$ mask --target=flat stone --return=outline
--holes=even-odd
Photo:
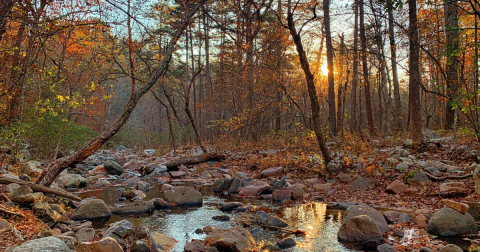
[[[284,168],[282,167],[277,167],[275,168],[271,168],[264,170],[260,173],[260,175],[262,178],[277,177],[282,176],[284,172]]]
[[[447,205],[446,206],[456,210],[457,211],[463,214],[467,213],[469,208],[469,205],[462,203],[458,202],[448,199],[444,199],[440,202],[445,205]]]
[[[110,218],[111,214],[108,208],[103,200],[99,199],[92,199],[82,205],[74,212],[70,218],[72,220],[91,220],[106,219]]]
[[[359,178],[357,179],[351,183],[350,188],[355,191],[357,190],[364,191],[368,191],[374,188],[375,186],[374,180],[369,178]]]
[[[202,242],[198,240],[194,240],[194,241],[187,243],[184,248],[184,252],[203,252],[206,248],[206,247]]]
[[[391,192],[396,194],[400,194],[405,192],[408,188],[408,186],[401,181],[399,180],[395,180],[387,186],[386,190],[388,191],[386,192]]]
[[[30,240],[23,243],[13,249],[12,252],[66,252],[70,252],[70,249],[67,244],[60,239],[56,237],[52,236],[48,236],[50,237],[46,237],[38,239]]]
[[[175,205],[182,206],[189,206],[202,205],[203,201],[202,194],[198,191],[192,188],[188,187],[180,186],[181,187],[176,187],[171,189],[164,192],[164,198],[167,202],[177,204]]]
[[[388,223],[392,224],[397,222],[398,219],[400,215],[400,213],[395,211],[387,211],[383,213],[384,216]]]
[[[236,208],[243,206],[243,204],[239,202],[229,202],[219,207],[219,210],[224,211],[228,211],[226,212],[234,210]]]
[[[413,186],[422,186],[431,181],[425,173],[425,172],[419,170],[415,170],[407,173],[406,182],[409,184]]]
[[[279,201],[281,202],[285,200],[291,200],[292,198],[292,191],[287,189],[283,190],[275,190],[273,193],[273,197],[275,201]]]
[[[155,209],[167,209],[172,207],[172,205],[164,200],[165,199],[160,198],[156,198],[151,200],[154,204]]]
[[[133,233],[133,226],[129,221],[124,219],[125,220],[118,221],[109,225],[109,228],[102,233],[104,234],[102,235],[107,236],[112,233],[122,238],[126,238],[127,236],[131,236]]]
[[[208,247],[215,247],[223,251],[247,252],[256,251],[256,245],[255,241],[249,231],[244,228],[240,227],[235,228],[223,229],[219,229],[215,230],[205,237],[204,244]]]
[[[76,232],[75,237],[76,238],[78,242],[88,242],[94,239],[95,235],[95,230],[92,228],[82,228]]]
[[[186,172],[182,171],[171,171],[170,174],[172,178],[181,178],[186,176],[187,174]]]
[[[105,251],[112,252],[123,252],[122,248],[116,240],[110,237],[106,237],[98,241],[90,242],[83,242],[78,245],[77,250],[76,252],[107,252]]]
[[[377,247],[377,251],[380,252],[396,252],[395,248],[393,248],[395,247],[389,244],[383,244],[378,246]]]
[[[321,191],[322,192],[330,190],[332,185],[331,183],[316,183],[318,184],[313,184],[312,188],[317,191]]]
[[[173,238],[157,232],[151,232],[148,237],[148,241],[150,244],[154,252],[164,252],[171,251],[171,250],[178,242],[177,240]]]
[[[266,213],[262,211],[258,211],[256,215],[255,214],[255,218],[254,222],[259,225],[267,226],[280,227],[287,227],[288,225],[284,220],[278,217],[273,213]]]
[[[140,201],[129,204],[127,204],[121,207],[116,208],[111,211],[114,214],[134,214],[147,213],[151,213],[154,209],[154,203],[151,201]]]
[[[265,183],[265,185],[250,185],[242,188],[238,194],[245,197],[259,196],[265,192],[269,187],[268,184]]]

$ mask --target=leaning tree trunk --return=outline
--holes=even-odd
[[[335,96],[334,84],[333,59],[333,49],[331,33],[330,24],[330,19],[329,10],[330,0],[323,0],[324,16],[325,35],[326,41],[327,62],[328,74],[328,93],[329,115],[328,119],[329,123],[329,127],[330,133],[334,136],[338,135],[337,134],[336,117]]]
[[[82,148],[71,155],[57,160],[49,164],[47,168],[42,173],[36,183],[46,186],[50,186],[58,175],[65,169],[84,160],[97,150],[120,130],[123,125],[127,122],[138,102],[155,84],[159,78],[163,77],[167,71],[176,44],[182,33],[188,25],[190,20],[196,12],[207,0],[200,0],[198,4],[193,7],[182,22],[173,35],[166,49],[163,61],[150,77],[146,85],[132,93],[128,102],[123,112],[109,128],[105,130],[99,135],[89,142]]]

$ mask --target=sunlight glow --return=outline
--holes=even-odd
[[[321,74],[327,76],[329,71],[328,72],[328,67],[326,63],[325,63],[321,66],[320,71],[321,69]]]

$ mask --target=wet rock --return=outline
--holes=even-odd
[[[207,234],[214,232],[216,229],[215,227],[211,226],[207,226],[203,228],[203,231]]]
[[[338,210],[347,210],[349,207],[357,205],[361,205],[359,203],[355,202],[333,202],[335,203],[330,203],[327,205],[327,209]]]
[[[116,240],[110,237],[106,237],[98,241],[90,242],[84,242],[79,244],[77,250],[77,252],[107,252],[105,251],[112,252],[123,252],[122,248]]]
[[[57,178],[56,181],[57,185],[61,188],[77,188],[82,187],[87,185],[87,180],[83,177],[77,174],[65,174],[67,175],[62,175]]]
[[[181,187],[176,187],[171,189],[164,192],[164,198],[167,202],[172,203],[174,203],[179,206],[187,206],[202,205],[202,194],[194,189],[193,188],[180,186]]]
[[[389,244],[382,244],[377,247],[377,251],[380,252],[396,252],[395,248],[393,248],[395,247]]]
[[[122,220],[114,223],[110,224],[108,229],[103,232],[103,236],[110,236],[110,234],[114,234],[122,238],[126,238],[127,236],[131,236],[133,233],[133,225],[127,220]]]
[[[412,219],[408,214],[404,213],[402,213],[399,217],[397,221],[397,223],[409,223],[413,220]]]
[[[259,196],[269,189],[269,188],[268,184],[264,183],[264,184],[259,183],[255,185],[249,185],[245,187],[242,188],[238,194],[245,197]]]
[[[357,190],[364,191],[368,191],[374,188],[375,186],[374,180],[369,178],[359,178],[357,179],[351,183],[350,188],[355,191]]]
[[[444,199],[440,202],[446,206],[456,210],[457,211],[463,214],[467,213],[468,209],[469,209],[469,205],[462,203],[447,199]]]
[[[105,169],[111,174],[114,175],[121,175],[123,172],[123,167],[114,161],[110,160],[106,160],[104,164]]]
[[[444,247],[439,251],[442,252],[463,252],[463,250],[459,247],[453,244],[448,244],[448,245]]]
[[[121,196],[124,197],[129,200],[135,201],[139,201],[144,200],[142,199],[146,197],[146,195],[143,191],[139,190],[128,190],[130,191],[126,191],[122,192]]]
[[[187,174],[186,172],[182,171],[171,171],[170,174],[171,177],[175,179],[181,178],[186,176]]]
[[[284,189],[286,190],[275,190],[273,193],[273,197],[275,201],[279,201],[281,202],[285,200],[291,200],[292,198],[292,190]]]
[[[217,216],[213,216],[212,219],[218,221],[229,221],[230,219],[230,217],[226,215],[221,215]]]
[[[62,235],[57,235],[55,237],[61,240],[72,250],[76,250],[78,246],[78,242],[76,238],[70,236]]]
[[[147,244],[143,241],[138,240],[134,242],[131,247],[131,252],[149,252],[151,251]]]
[[[67,244],[57,237],[51,236],[48,237],[40,238],[41,239],[36,239],[25,242],[18,246],[13,249],[12,252],[43,252],[47,251],[56,252],[70,252],[70,249]]]
[[[399,180],[395,180],[387,186],[386,190],[388,191],[386,192],[390,192],[398,194],[404,193],[408,188],[408,186],[401,181]]]
[[[203,252],[206,248],[206,247],[202,242],[198,240],[194,240],[194,241],[187,243],[184,248],[184,252]]]
[[[400,213],[395,211],[387,211],[383,213],[384,216],[388,223],[392,224],[397,222],[398,219],[400,215]]]
[[[148,237],[148,241],[150,244],[154,252],[166,252],[171,250],[178,242],[177,240],[173,238],[157,232],[151,232]]]
[[[405,179],[407,183],[413,186],[422,186],[431,181],[423,171],[418,170],[414,170],[407,173],[406,179]]]
[[[296,246],[296,244],[295,240],[291,238],[286,238],[288,239],[285,239],[281,241],[277,242],[277,246],[281,249],[285,249],[292,248]]]
[[[162,192],[173,189],[174,187],[172,185],[168,184],[163,184],[161,188],[160,187],[160,192]]]
[[[275,168],[271,168],[264,170],[260,173],[260,177],[262,178],[277,177],[282,176],[284,172],[284,168],[282,167],[277,167]]]
[[[287,227],[288,225],[284,220],[278,217],[273,213],[267,213],[262,211],[258,211],[256,215],[255,214],[255,218],[254,222],[258,225],[266,226],[281,227]]]
[[[147,213],[151,213],[154,209],[154,203],[151,201],[140,201],[129,204],[116,208],[111,211],[114,214],[134,214]]]
[[[95,234],[95,230],[92,228],[82,228],[76,232],[75,237],[76,238],[78,242],[88,242],[94,239]]]
[[[228,211],[226,212],[234,210],[236,208],[243,206],[243,204],[239,202],[229,202],[219,207],[219,210],[224,211]]]
[[[70,218],[72,220],[91,220],[106,219],[110,218],[111,214],[106,205],[104,201],[100,199],[92,199],[82,205],[74,212]]]
[[[214,183],[213,189],[212,190],[216,193],[220,193],[224,191],[229,189],[230,186],[233,181],[234,180],[226,178],[222,178],[220,179],[216,179]]]
[[[164,200],[165,199],[160,198],[157,198],[150,200],[153,201],[155,209],[167,209],[172,207],[172,205]]]
[[[206,246],[216,247],[220,251],[250,252],[256,250],[256,245],[255,241],[248,230],[240,227],[224,229],[219,229],[214,231],[207,236],[204,240]]]
[[[62,215],[52,209],[47,203],[43,202],[38,202],[33,206],[33,210],[37,217],[47,222],[51,221],[55,222],[61,219],[62,219]]]
[[[438,210],[431,218],[427,226],[427,232],[434,235],[443,236],[457,236],[477,232],[478,230],[477,226],[475,221],[471,215],[467,213],[463,214],[449,207]]]
[[[143,191],[145,193],[147,193],[148,192],[150,188],[150,184],[146,182],[142,181],[138,181],[138,182],[135,187],[137,191],[138,190]]]
[[[379,228],[376,222],[371,217],[364,215],[348,218],[344,223],[342,220],[342,225],[338,233],[338,239],[340,242],[355,243],[365,246],[366,245],[365,249],[371,248],[375,248],[383,242],[383,232]]]
[[[135,238],[136,237],[140,239],[143,239],[148,237],[148,235],[149,231],[147,227],[143,225],[139,225],[134,231]]]
[[[370,217],[375,223],[378,227],[380,231],[382,234],[387,231],[388,231],[389,228],[387,223],[383,214],[376,210],[366,205],[361,204],[363,205],[355,205],[348,208],[344,215],[344,217],[342,220],[342,224],[344,224],[351,218],[353,218],[357,216],[366,215]]]
[[[469,192],[469,188],[468,190],[463,182],[445,182],[439,185],[439,189],[440,193],[455,194],[468,194]]]

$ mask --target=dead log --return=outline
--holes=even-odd
[[[28,182],[27,181],[10,178],[5,178],[7,177],[0,176],[0,184],[8,184],[15,183],[21,185],[27,185],[34,191],[53,194],[66,198],[76,201],[81,201],[81,198],[72,194],[59,190],[54,189],[37,184]]]
[[[0,212],[16,216],[19,216],[25,218],[25,216],[23,214],[11,211],[2,207],[0,207]]]
[[[203,163],[209,161],[218,161],[226,159],[226,155],[214,153],[207,153],[209,154],[191,156],[178,158],[170,161],[164,164],[167,167],[168,171],[173,171],[178,169],[178,166],[183,165],[187,165]]]
[[[438,177],[428,172],[425,172],[425,173],[431,180],[436,181],[444,181],[448,179],[464,179],[469,178],[473,176],[473,174],[468,174],[460,176],[452,176],[454,175],[448,176]]]

